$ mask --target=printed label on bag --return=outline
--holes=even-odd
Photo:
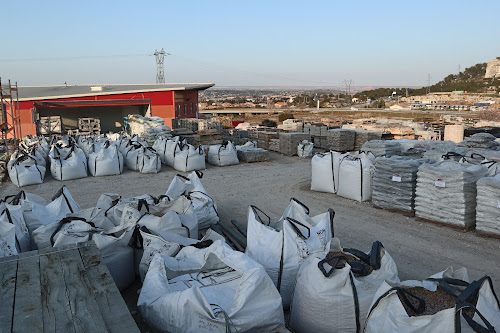
[[[398,174],[396,174],[392,176],[392,181],[399,182],[403,181],[402,180],[402,177]]]
[[[445,181],[441,179],[439,179],[435,181],[435,185],[436,187],[440,187],[444,188],[445,186]]]

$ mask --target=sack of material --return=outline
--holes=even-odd
[[[242,149],[249,148],[257,148],[257,142],[255,141],[249,141],[242,145],[236,145],[236,150],[238,151]]]
[[[14,184],[19,187],[30,185],[43,183],[45,175],[46,170],[45,166],[39,165],[36,159],[29,155],[19,155],[16,159],[12,159],[8,162],[7,166],[9,177]]]
[[[16,246],[17,241],[16,238],[16,226],[8,222],[0,222],[0,258],[16,255],[18,254],[18,246]]]
[[[469,284],[466,269],[453,270],[450,266],[446,271],[438,273],[423,281],[410,280],[399,283],[384,282],[377,291],[367,317],[365,333],[387,332],[410,333],[417,332],[421,333],[490,332],[496,332],[500,327],[500,303],[494,291],[491,278],[486,276]]]
[[[338,168],[340,161],[345,154],[333,151],[322,153],[318,153],[313,156],[311,163],[312,169],[311,186],[311,190],[315,191],[331,193],[335,193],[337,192],[339,180],[338,175]]]
[[[433,160],[427,159],[414,159],[409,157],[397,156],[393,156],[389,158],[382,157],[376,158],[375,169],[373,176],[372,193],[372,203],[377,207],[401,210],[410,212],[414,212],[415,208],[415,195],[418,167],[424,163],[429,163]]]
[[[69,180],[87,177],[87,159],[82,149],[79,148],[73,145],[67,148],[54,145],[49,153],[51,174],[55,180]]]
[[[341,248],[339,240],[335,238],[331,243],[329,254],[319,253],[311,255],[300,268],[295,285],[290,316],[290,328],[296,333],[313,332],[350,332],[354,333],[363,332],[365,320],[376,292],[385,280],[399,282],[397,268],[395,262],[379,242],[374,242],[370,252],[366,253],[353,249]]]
[[[179,171],[183,172],[187,172],[197,170],[201,170],[206,169],[205,158],[205,153],[201,146],[197,148],[189,144],[183,145],[179,144],[176,149],[175,152],[174,168]]]
[[[164,153],[164,163],[170,167],[174,167],[176,151],[178,146],[180,142],[180,137],[177,136],[172,139],[165,142]],[[186,143],[185,140],[181,143],[184,144]]]
[[[236,149],[230,140],[227,144],[219,145],[213,145],[209,147],[208,154],[208,163],[212,165],[219,166],[226,166],[239,164],[239,162]]]
[[[104,212],[105,216],[109,218],[116,227],[122,223],[122,216],[125,209],[128,204],[133,202],[138,204],[141,200],[150,205],[155,203],[156,199],[150,195],[146,194],[139,196],[128,198],[121,198],[121,196],[117,194],[111,193],[105,193],[100,196],[97,202],[96,207],[101,208]]]
[[[494,235],[500,235],[500,175],[496,175],[495,177],[489,177],[481,178],[477,183],[476,230],[482,233]]]
[[[18,205],[13,205],[6,203],[2,202],[0,205],[0,224],[10,224],[14,226],[16,251],[19,253],[26,252],[31,250],[31,244],[28,229],[25,222],[23,215],[23,211],[22,206]],[[6,229],[7,234],[6,236],[7,244],[11,244],[11,234],[10,228],[4,226],[4,229]],[[6,253],[9,251],[6,249],[2,250]],[[0,235],[2,238],[4,237]]]
[[[270,218],[258,208],[254,206],[249,206],[247,230],[247,243],[246,254],[264,267],[282,296],[284,308],[289,308],[293,289],[300,266],[309,255],[315,252],[327,250],[327,245],[333,236],[333,219],[335,214],[333,210],[313,217],[309,217],[309,209],[297,200],[292,198],[282,217],[276,222],[272,222]]]
[[[142,151],[140,155],[139,165],[138,170],[142,173],[156,173],[160,172],[161,168],[161,160],[159,155],[154,149],[150,148],[142,148]]]
[[[314,145],[313,143],[306,140],[300,142],[297,148],[297,155],[302,158],[307,158],[312,157]]]
[[[435,164],[422,164],[419,168],[417,175],[417,183],[415,203],[416,216],[427,219],[466,228],[474,226],[476,222],[476,184],[479,179],[487,175],[487,168],[480,165],[473,165],[451,161],[446,161]]]
[[[123,173],[123,168],[124,160],[122,155],[119,151],[117,146],[113,145],[110,145],[109,141],[104,145],[103,149],[99,150],[98,152],[90,153],[88,157],[88,163],[89,171],[92,176],[100,176],[117,175]]]
[[[244,254],[231,249],[221,241],[217,241],[207,248],[201,249],[190,247],[183,248],[174,258],[157,255],[152,260],[139,296],[138,305],[147,324],[155,330],[162,332],[200,332],[204,331],[223,332],[233,331],[240,332],[270,332],[285,324],[281,303],[281,298],[263,268]]]
[[[181,175],[178,175],[174,178],[169,186],[165,195],[172,200],[177,198],[183,195],[190,199],[193,205],[198,221],[198,225],[200,229],[208,227],[210,223],[216,223],[220,220],[217,211],[217,206],[212,198],[207,193],[200,180],[204,175],[199,171],[194,171],[186,177]]]
[[[371,159],[366,154],[362,153],[360,154],[348,154],[342,157],[339,163],[338,170],[338,178],[339,180],[336,194],[343,197],[361,202],[371,200],[371,180],[374,169],[374,166]]]

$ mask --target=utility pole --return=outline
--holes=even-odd
[[[154,57],[155,55],[157,67],[156,83],[165,83],[164,72],[164,68],[163,63],[164,65],[164,59],[165,55],[169,55],[171,54],[165,52],[163,48],[159,51],[155,50]]]
[[[346,102],[349,101],[349,102],[351,101],[350,98],[348,99],[348,95],[350,97],[350,91],[351,85],[353,82],[353,80],[349,79],[350,80],[345,80],[344,79],[343,84],[345,84],[346,88]]]

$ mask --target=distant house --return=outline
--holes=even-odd
[[[286,103],[284,102],[278,102],[274,104],[275,108],[281,108],[286,106]]]

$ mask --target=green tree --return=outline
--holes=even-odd
[[[270,119],[264,119],[261,124],[261,126],[270,127],[277,127],[277,123],[274,121],[268,120]]]
[[[295,119],[293,114],[289,113],[281,113],[278,117],[278,121],[281,122],[285,121],[283,120],[291,119]]]

